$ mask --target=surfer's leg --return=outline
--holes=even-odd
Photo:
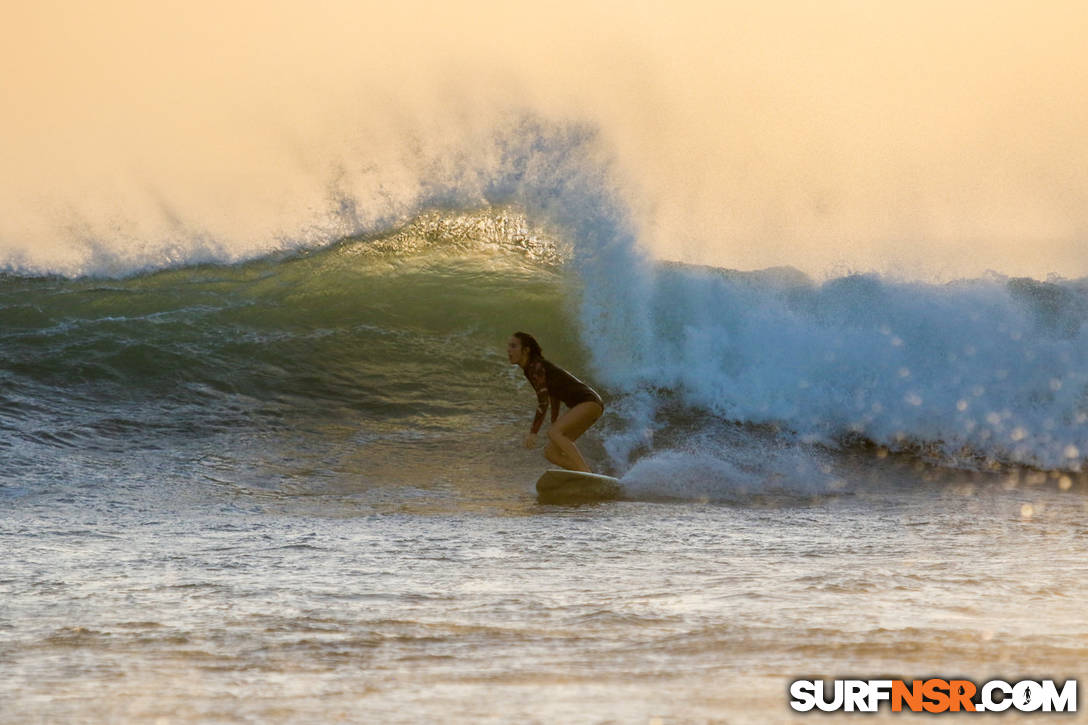
[[[544,451],[544,455],[549,461],[557,466],[570,470],[577,470],[578,463],[568,458],[558,446],[554,442],[549,442]]]
[[[597,402],[582,402],[561,415],[549,428],[548,435],[550,443],[544,454],[550,461],[567,469],[587,472],[592,472],[574,443],[587,429],[597,421],[603,412],[603,407]]]

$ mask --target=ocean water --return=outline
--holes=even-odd
[[[787,683],[798,678],[958,676],[977,681],[1079,677],[1088,658],[1086,493],[1088,282],[988,277],[938,285],[856,274],[818,281],[787,267],[749,273],[656,261],[643,254],[604,198],[577,187],[563,193],[592,197],[594,216],[539,214],[548,204],[434,208],[388,230],[236,260],[198,258],[63,275],[11,265],[0,283],[0,717],[5,722],[791,722]],[[532,486],[547,462],[519,445],[536,401],[519,370],[505,361],[505,340],[516,328],[534,332],[550,357],[604,393],[606,415],[579,443],[596,469],[621,478],[623,501],[571,507],[538,505]]]

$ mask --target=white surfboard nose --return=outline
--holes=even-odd
[[[548,504],[572,504],[614,500],[622,496],[622,487],[617,479],[610,476],[559,469],[550,469],[541,476],[536,485],[539,503]]]

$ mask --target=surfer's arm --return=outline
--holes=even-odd
[[[549,397],[546,376],[546,371],[543,365],[538,361],[526,369],[526,375],[537,394],[538,403],[531,429],[531,434],[538,434],[549,406]]]
[[[536,410],[531,430],[531,434],[538,434],[549,406],[549,398],[547,388],[542,388],[538,390],[538,406]],[[552,420],[555,421],[555,411],[553,410]]]

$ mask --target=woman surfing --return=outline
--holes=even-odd
[[[536,438],[550,404],[552,410],[550,427],[548,432],[549,444],[543,453],[550,462],[565,469],[593,473],[573,442],[600,418],[603,412],[603,403],[599,394],[583,382],[543,357],[541,347],[531,334],[516,331],[508,340],[508,355],[510,363],[519,365],[537,393],[538,404],[530,433],[526,434],[524,444],[526,448],[535,448]],[[569,410],[559,416],[560,403],[567,405]]]

